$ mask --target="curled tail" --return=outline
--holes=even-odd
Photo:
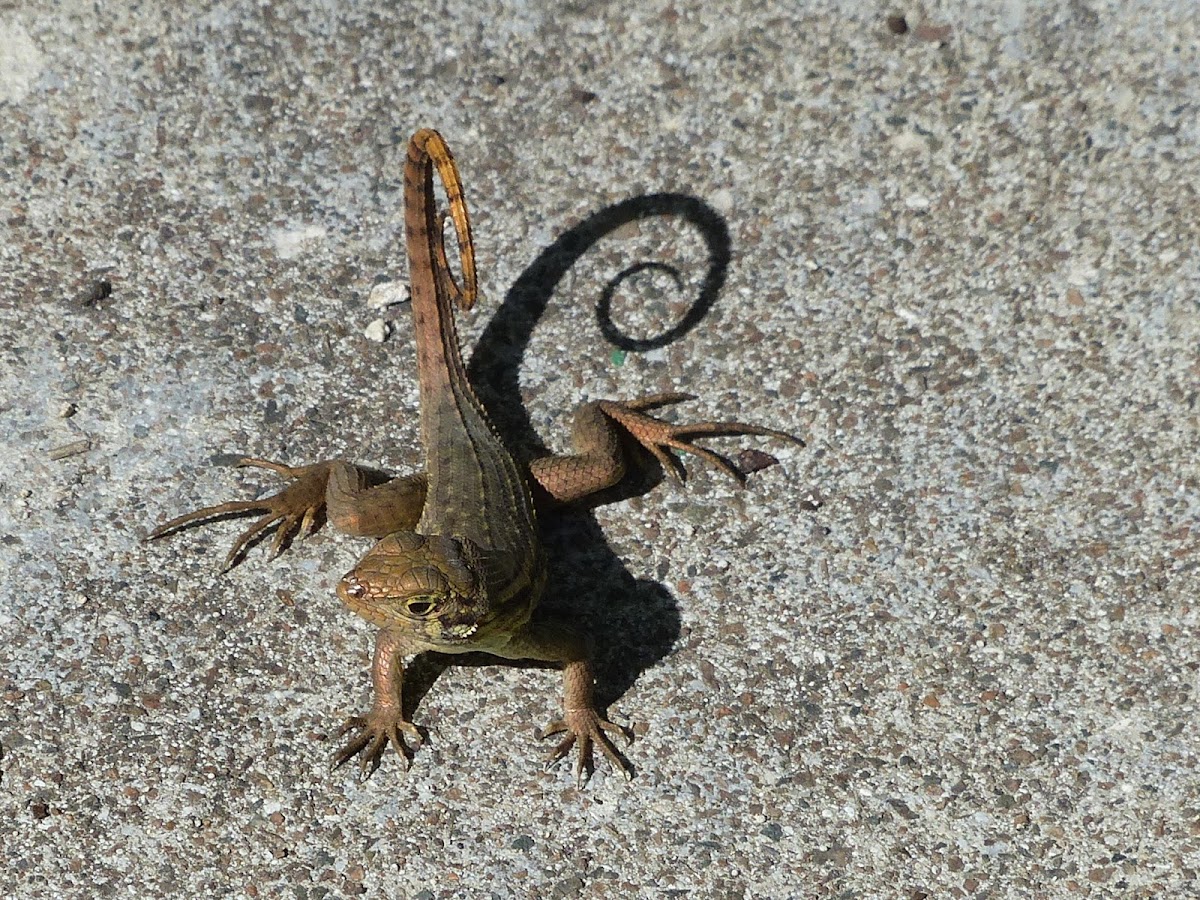
[[[420,129],[410,139],[404,176],[406,221],[410,266],[417,266],[426,261],[433,270],[437,279],[463,310],[471,309],[478,295],[473,242],[462,185],[454,159],[445,141],[436,130]],[[454,224],[459,246],[463,286],[459,286],[450,270],[444,245],[443,225],[447,213],[437,211],[432,182],[432,168],[437,170],[449,201],[449,215]]]

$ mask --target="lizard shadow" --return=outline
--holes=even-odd
[[[677,274],[662,263],[639,263],[616,275],[602,292],[595,310],[601,334],[618,349],[640,351],[662,347],[680,338],[705,317],[723,285],[731,256],[729,231],[722,217],[700,199],[685,194],[661,193],[630,198],[599,211],[567,231],[544,249],[516,280],[481,335],[468,367],[470,379],[506,444],[527,460],[546,452],[519,397],[519,371],[536,325],[568,270],[604,236],[628,223],[656,216],[679,218],[697,230],[708,248],[708,268],[693,303],[675,323],[650,339],[631,338],[621,333],[612,320],[609,309],[616,284],[633,273],[651,267]],[[667,655],[681,635],[681,619],[676,601],[660,581],[632,576],[610,547],[591,510],[598,505],[644,493],[662,480],[664,473],[641,448],[630,447],[633,464],[623,482],[578,504],[555,510],[541,517],[543,538],[549,565],[547,588],[537,616],[565,620],[593,641],[597,704],[602,710],[628,692],[642,672]],[[416,705],[436,674],[417,678],[408,701]],[[454,659],[454,663],[495,663],[494,658],[482,656],[477,660]],[[429,674],[443,667],[440,662],[430,661]],[[668,571],[662,566],[656,574],[662,578]]]

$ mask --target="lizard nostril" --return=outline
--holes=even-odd
[[[347,596],[354,599],[360,599],[366,594],[366,587],[351,576],[343,580],[344,591]]]

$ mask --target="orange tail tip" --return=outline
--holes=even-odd
[[[451,272],[446,255],[444,241],[441,237],[441,227],[447,214],[440,213],[438,219],[438,237],[436,249],[436,262],[440,269],[440,275],[451,289],[460,308],[468,310],[474,305],[479,295],[475,265],[474,246],[462,184],[455,161],[446,142],[437,131],[425,128],[417,131],[410,140],[409,157],[411,162],[421,165],[429,159],[436,168],[449,201],[449,217],[453,220],[459,247],[463,286],[458,285]]]

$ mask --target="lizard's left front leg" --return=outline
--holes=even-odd
[[[547,766],[561,759],[578,743],[578,750],[575,771],[577,781],[582,787],[592,763],[592,747],[596,746],[617,770],[628,780],[632,778],[632,768],[611,743],[607,733],[620,734],[628,743],[631,739],[627,730],[607,720],[596,708],[593,696],[594,676],[586,644],[579,636],[564,628],[547,624],[529,624],[515,635],[502,649],[488,649],[489,653],[511,659],[528,659],[559,663],[563,672],[563,718],[551,722],[542,733],[543,738],[566,733],[564,737],[550,755]]]

